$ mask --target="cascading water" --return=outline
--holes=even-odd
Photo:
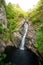
[[[28,24],[26,22],[24,25],[24,35],[22,39],[22,41],[20,47],[21,50],[24,50],[25,40],[28,29]]]
[[[20,47],[20,48],[9,47],[9,51],[8,48],[5,50],[8,50],[8,54],[4,60],[4,63],[7,63],[8,61],[8,63],[11,62],[12,62],[12,65],[39,65],[38,60],[38,58],[36,54],[29,49],[26,49],[24,48],[26,35],[28,30],[28,24],[26,22],[24,25],[24,35],[22,39],[22,41]],[[24,51],[24,49],[25,49],[25,50]],[[6,52],[5,51],[5,53],[6,53]]]

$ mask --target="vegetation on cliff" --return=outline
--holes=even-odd
[[[42,27],[43,29],[43,1],[41,0],[40,0],[37,5],[34,9],[27,13],[28,12],[24,12],[23,9],[22,11],[18,4],[16,5],[9,3],[10,4],[6,5],[6,9],[4,10],[6,10],[7,24],[7,29],[3,28],[1,20],[0,21],[0,34],[5,34],[3,35],[2,35],[1,39],[3,39],[5,41],[12,40],[12,33],[15,32],[16,32],[16,28],[18,27],[21,20],[25,18],[29,19],[31,22],[32,20],[32,22],[35,27],[36,33],[37,31],[37,37],[36,35],[37,40],[38,48],[41,49],[42,53],[43,51],[42,52],[43,48],[42,45],[43,47],[43,40],[42,42],[43,36],[42,32],[43,33]],[[0,0],[0,6],[5,5],[5,1],[4,0]],[[41,48],[42,46],[42,50]],[[40,30],[40,31],[39,32],[39,30]],[[39,39],[40,39],[40,40],[39,41]],[[40,47],[40,45],[41,45],[41,46]]]
[[[14,39],[13,34],[13,33],[19,31],[15,29],[18,28],[19,24],[21,20],[26,19],[30,20],[33,24],[35,28],[36,32],[36,46],[39,51],[43,54],[43,0],[40,0],[35,8],[29,12],[25,12],[20,8],[18,4],[17,5],[9,3],[8,5],[4,3],[6,2],[4,0],[0,0],[0,9],[2,5],[4,6],[6,14],[7,22],[7,28],[3,28],[2,21],[0,19],[0,39],[4,41],[5,42],[10,40],[13,44]],[[3,56],[4,55],[0,55],[1,59]],[[4,63],[0,64],[3,65],[3,64]],[[10,63],[8,64],[10,65]]]
[[[34,9],[29,12],[31,13],[28,13],[28,19],[31,20],[31,21],[33,24],[35,28],[36,32],[36,47],[37,47],[39,51],[43,53],[43,0],[40,0],[37,5]]]

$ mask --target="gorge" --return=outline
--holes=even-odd
[[[24,34],[21,42],[19,48],[11,48],[9,53],[8,51],[8,54],[6,58],[4,59],[4,63],[6,63],[10,61],[11,63],[12,61],[12,65],[39,65],[38,60],[38,56],[33,52],[32,51],[32,50],[27,48],[26,46],[25,48],[25,42],[26,36],[28,29],[29,26],[28,23],[24,23],[24,24],[23,28],[24,26],[23,31],[24,31],[23,34]],[[12,50],[11,51],[11,49],[12,49]],[[14,51],[14,49],[15,49],[15,50]]]

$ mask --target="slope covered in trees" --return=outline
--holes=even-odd
[[[2,38],[4,41],[8,41],[9,39],[12,40],[12,35],[16,30],[16,29],[19,25],[20,21],[27,17],[27,13],[22,10],[19,6],[17,3],[17,5],[9,3],[8,5],[6,4],[5,4],[4,0],[2,1],[3,0],[0,1],[1,5],[0,7],[2,7],[2,5],[5,6],[5,9],[7,21],[7,29],[4,29],[4,31],[3,30],[1,31],[0,34],[2,32],[3,35],[3,32],[5,33]],[[3,29],[3,27],[3,26],[0,27]],[[2,24],[1,22],[0,25]],[[4,4],[3,5],[3,3],[4,3]],[[0,30],[1,30],[1,29],[0,28]]]
[[[32,10],[31,11],[29,14],[29,16],[28,16],[31,21],[32,19],[33,24],[36,24],[37,22],[37,24],[42,22],[43,20],[43,1],[41,0],[40,0],[35,8]]]
[[[28,13],[28,18],[33,24],[35,28],[36,32],[36,44],[37,42],[36,47],[37,47],[39,51],[43,53],[43,0],[39,0],[38,4],[37,5],[34,9],[29,12],[31,13]]]

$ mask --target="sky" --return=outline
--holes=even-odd
[[[19,6],[20,6],[22,10],[27,11],[34,8],[37,3],[39,0],[5,0],[7,4],[10,2],[13,4],[19,4]]]

